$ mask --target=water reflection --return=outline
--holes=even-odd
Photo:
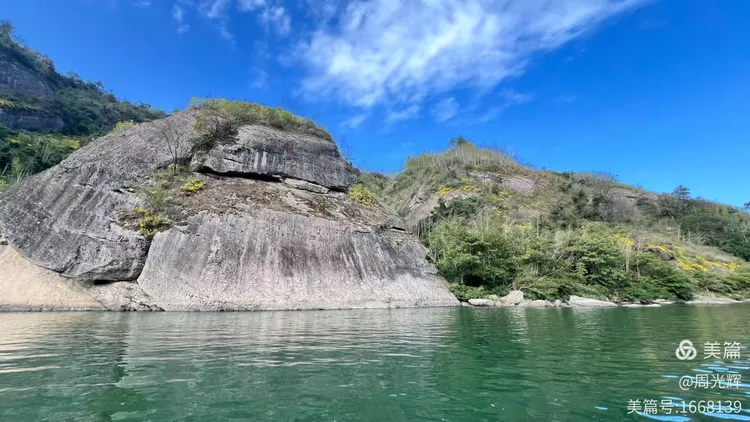
[[[301,312],[116,314],[112,313],[0,314],[0,406],[4,420],[224,420],[362,419],[381,420],[614,420],[644,417],[626,414],[628,399],[675,397],[693,401],[739,397],[750,403],[749,388],[682,392],[675,377],[697,373],[693,369],[715,372],[739,372],[750,377],[746,362],[678,362],[673,353],[680,340],[691,339],[696,345],[709,341],[736,341],[750,345],[746,307],[667,307],[656,309],[446,309]]]

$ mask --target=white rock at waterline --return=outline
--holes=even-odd
[[[469,298],[468,303],[473,306],[484,307],[489,307],[494,306],[495,302],[491,300],[485,299],[470,299]]]
[[[519,306],[534,308],[552,307],[554,305],[553,304],[547,301],[543,300],[532,300],[534,301],[527,302],[523,302],[518,305]]]
[[[610,307],[618,307],[615,303],[611,302],[588,298],[572,295],[568,302],[571,307],[589,307],[593,308]]]
[[[500,303],[504,306],[514,306],[519,304],[524,301],[524,296],[523,292],[518,290],[514,290],[509,292],[509,294],[501,298],[500,299]]]
[[[625,303],[621,305],[622,307],[633,308],[649,307],[650,308],[657,307],[661,307],[662,305],[658,303],[647,304],[633,303]]]

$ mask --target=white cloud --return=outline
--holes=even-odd
[[[370,116],[366,112],[361,114],[355,115],[341,123],[341,127],[349,128],[353,129],[358,127]]]
[[[178,25],[178,33],[182,34],[186,32],[190,29],[190,25],[185,22],[185,11],[180,5],[176,4],[173,7],[173,15],[172,13],[173,18]]]
[[[202,15],[209,19],[223,19],[227,17],[227,13],[229,8],[231,4],[230,0],[202,0],[199,6],[199,9]]]
[[[391,123],[395,123],[406,120],[412,119],[418,117],[420,112],[420,106],[415,104],[406,108],[396,111],[391,110],[386,113],[386,118],[387,122]]]
[[[520,93],[509,89],[506,89],[500,92],[500,96],[505,100],[505,105],[507,106],[524,104],[533,101],[534,98],[533,95]]]
[[[140,8],[144,8],[144,9],[149,7],[152,5],[152,1],[150,0],[134,0],[133,3],[133,5]]]
[[[291,28],[291,19],[283,7],[277,6],[272,7],[266,7],[260,14],[260,19],[264,24],[273,26],[280,35],[287,35]]]
[[[269,84],[269,74],[264,70],[258,67],[254,67],[256,68],[251,69],[252,79],[250,85],[253,88],[260,89],[264,89],[268,88]]]
[[[606,19],[642,4],[645,0],[357,0],[348,4],[333,21],[335,25],[323,23],[304,40],[297,53],[309,72],[302,85],[303,91],[311,95],[325,94],[337,97],[350,105],[366,108],[381,105],[389,109],[399,105],[407,110],[427,99],[461,86],[484,90],[492,89],[509,77],[522,74],[533,54],[556,48],[592,29]],[[399,119],[403,111],[388,114]],[[327,10],[333,10],[326,0]]]
[[[455,98],[450,97],[443,100],[437,103],[433,109],[433,114],[437,122],[443,122],[448,120],[452,118],[457,113],[458,109],[458,104]]]
[[[252,11],[264,7],[266,4],[265,0],[238,0],[238,9],[243,12]]]
[[[469,123],[485,123],[495,119],[501,115],[504,111],[510,107],[516,106],[528,103],[534,101],[534,96],[530,94],[526,94],[508,89],[504,89],[498,94],[499,100],[492,103],[496,104],[489,107],[471,121]]]

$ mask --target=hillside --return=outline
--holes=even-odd
[[[48,57],[21,44],[15,40],[12,25],[6,21],[0,21],[0,192],[9,184],[16,183],[25,177],[51,167],[94,137],[108,132],[119,122],[143,122],[166,116],[164,112],[151,109],[147,104],[135,104],[120,100],[111,93],[105,91],[101,82],[86,82],[75,74],[61,75]]]
[[[750,291],[750,214],[729,206],[691,198],[688,189],[681,186],[671,194],[658,194],[620,183],[611,175],[592,173],[560,173],[535,169],[521,164],[501,151],[477,147],[463,137],[452,139],[447,150],[409,158],[401,173],[390,179],[378,174],[360,174],[361,184],[399,212],[428,248],[430,258],[452,284],[454,293],[461,298],[507,293],[510,289],[521,289],[531,298],[554,299],[576,294],[625,301],[648,302],[657,298],[689,300],[695,297],[718,295],[746,299]]]

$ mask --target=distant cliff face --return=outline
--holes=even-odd
[[[0,96],[19,96],[51,101],[53,98],[53,91],[43,79],[39,76],[37,72],[21,63],[12,59],[11,55],[4,51],[0,47]]]
[[[345,194],[354,179],[350,166],[341,157],[334,144],[314,137],[261,126],[240,127],[238,138],[194,155],[186,148],[173,158],[164,138],[164,124],[179,128],[181,138],[191,138],[196,110],[190,110],[156,122],[140,124],[122,134],[106,136],[81,149],[54,168],[30,178],[0,195],[0,231],[6,235],[11,246],[32,263],[75,280],[88,280],[84,294],[109,309],[222,310],[307,309],[432,306],[450,306],[458,304],[433,266],[426,261],[424,248],[404,230],[404,222],[381,205],[364,206]],[[137,224],[123,222],[122,215],[148,205],[143,192],[159,192],[161,200],[169,202],[171,225],[148,240]],[[154,179],[154,172],[167,167],[175,158],[182,163],[192,162],[192,171],[164,183]],[[206,187],[186,192],[183,185],[186,179]],[[0,289],[5,279],[23,277],[0,274]]]
[[[55,100],[53,91],[39,74],[25,65],[15,60],[0,48],[0,98],[18,98],[29,99],[40,107],[13,107],[6,104],[0,104],[0,123],[11,129],[19,129],[35,131],[61,131],[64,124],[61,117],[44,109]]]

